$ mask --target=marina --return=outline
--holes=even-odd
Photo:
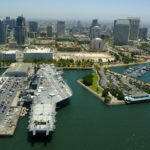
[[[136,78],[139,77],[140,77],[145,74],[149,71],[150,71],[150,66],[145,66],[143,67],[134,67],[130,68],[124,72],[124,76],[125,75]]]

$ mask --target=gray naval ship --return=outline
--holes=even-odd
[[[31,134],[35,136],[35,135],[40,134],[48,136],[50,133],[54,131],[55,127],[56,106],[59,103],[66,100],[67,99],[72,96],[72,92],[70,88],[64,80],[61,75],[64,72],[60,71],[57,71],[55,66],[53,65],[41,65],[39,69],[36,74],[36,81],[37,85],[34,96],[32,101],[31,110],[30,114],[29,121],[28,129]]]

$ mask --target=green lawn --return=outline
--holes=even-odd
[[[98,83],[97,85],[98,81],[98,75],[97,74],[93,74],[93,82],[91,86],[86,86],[88,87],[98,94],[102,94],[103,90],[102,88],[98,87]],[[81,81],[84,85],[83,80],[81,80],[80,79],[80,83]]]
[[[98,75],[97,74],[93,74],[93,82],[91,86],[88,87],[90,88],[98,94],[102,93],[103,90],[99,87],[98,86],[97,82],[98,84]]]

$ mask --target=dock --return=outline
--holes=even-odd
[[[62,75],[63,71],[58,71],[54,65],[40,65],[40,67],[36,72],[33,66],[29,63],[13,63],[3,74],[0,78],[0,136],[14,136],[15,132],[19,118],[23,117],[27,114],[28,108],[23,107],[24,103],[31,104],[31,108],[30,112],[28,130],[30,132],[35,136],[35,135],[43,133],[47,136],[55,130],[56,105],[61,102],[71,97],[72,96],[72,92],[69,86],[64,80],[61,75]]]
[[[0,136],[12,136],[16,133],[15,132],[19,119],[20,115],[22,111],[23,102],[19,104],[18,103],[21,97],[20,98],[20,93],[27,88],[29,84],[28,80],[30,69],[32,68],[32,64],[26,64],[20,63],[22,64],[17,65],[17,63],[14,63],[6,70],[0,78]],[[19,66],[19,68],[17,67],[15,66]]]

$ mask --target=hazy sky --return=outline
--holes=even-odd
[[[0,0],[0,16],[4,17],[7,16],[15,17],[22,14],[26,17],[29,18],[41,19],[39,18],[48,19],[88,19],[97,18],[100,20],[113,20],[116,18],[136,17],[140,17],[143,21],[150,22],[150,0]]]

